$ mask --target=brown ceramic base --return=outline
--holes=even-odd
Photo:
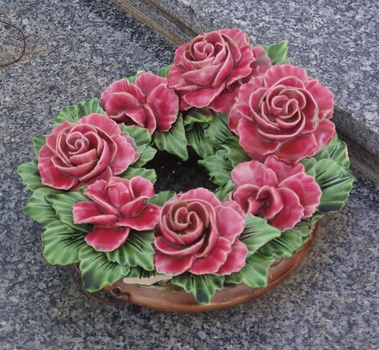
[[[103,288],[104,291],[123,301],[138,305],[144,307],[162,311],[179,312],[198,312],[209,311],[227,308],[238,305],[253,299],[267,292],[280,283],[291,274],[294,269],[299,265],[306,255],[311,245],[317,230],[317,225],[312,234],[311,239],[304,244],[301,250],[298,251],[291,257],[271,266],[269,270],[268,286],[264,288],[251,288],[245,285],[235,285],[216,292],[209,305],[202,305],[198,304],[194,297],[183,290],[177,290],[176,287],[168,283],[165,285],[157,287],[153,287],[125,284],[121,279],[110,286]]]

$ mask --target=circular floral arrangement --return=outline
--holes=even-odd
[[[119,280],[138,279],[140,284],[152,279],[158,283],[169,283],[193,294],[199,304],[209,304],[215,292],[234,284],[244,284],[253,288],[264,288],[267,284],[269,267],[276,260],[291,257],[310,237],[316,223],[323,215],[340,211],[348,198],[354,179],[349,167],[346,144],[338,139],[332,119],[334,105],[332,93],[317,80],[309,77],[304,69],[291,65],[286,57],[288,45],[286,41],[269,46],[252,47],[245,32],[235,29],[224,29],[200,35],[176,49],[174,63],[161,69],[157,75],[150,72],[138,72],[113,83],[97,98],[62,109],[55,118],[53,130],[49,135],[33,137],[36,160],[20,165],[18,172],[25,184],[33,193],[24,211],[46,229],[42,234],[43,255],[49,263],[63,265],[79,264],[83,287],[92,293]],[[200,158],[198,162],[206,171],[218,189],[214,192],[202,187],[179,193],[168,191],[155,192],[156,171],[148,166],[158,152],[170,153],[185,161],[189,158],[189,148]]]

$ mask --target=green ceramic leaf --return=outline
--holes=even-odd
[[[137,151],[139,154],[139,158],[133,165],[134,169],[142,166],[152,159],[153,159],[157,151],[150,146],[152,139],[151,135],[148,129],[139,127],[132,125],[127,126],[123,124],[120,124],[121,131],[128,133],[128,135],[134,139],[137,147]]]
[[[185,127],[186,125],[186,130],[190,130],[192,127],[198,123],[203,124],[208,124],[212,122],[214,120],[215,116],[212,112],[212,110],[205,108],[192,108],[190,109],[184,113],[183,120]]]
[[[316,174],[315,179],[320,186],[323,193],[317,211],[321,213],[335,213],[340,211],[343,207],[352,189],[355,178],[353,174],[350,170],[343,167],[331,159],[322,159],[315,165]]]
[[[174,64],[169,64],[171,65],[168,65],[164,67],[159,70],[157,75],[163,77],[167,77],[168,74],[170,69],[173,65]]]
[[[167,191],[164,191],[157,193],[154,197],[147,200],[147,203],[154,204],[161,207],[162,206],[173,197],[177,194],[173,191],[165,190]]]
[[[39,136],[33,137],[32,141],[35,154],[38,156],[39,152],[42,147],[46,142],[46,139],[47,135],[41,135],[43,136]]]
[[[49,199],[53,200],[52,204],[54,209],[62,222],[78,231],[89,233],[92,229],[92,226],[87,224],[75,224],[73,221],[73,204],[80,202],[86,202],[91,200],[83,194],[84,188],[83,186],[79,191],[75,192],[68,192],[49,195]]]
[[[92,113],[105,114],[104,110],[101,107],[97,98],[92,98],[90,100],[73,105],[68,106],[61,110],[57,115],[54,120],[53,128],[54,127],[61,124],[67,121],[74,123],[78,121],[79,119]]]
[[[268,242],[278,237],[280,237],[281,233],[278,229],[268,224],[266,220],[252,215],[247,215],[246,221],[245,228],[239,239],[246,245],[249,251],[248,256],[252,255],[261,247]]]
[[[219,149],[221,144],[229,137],[235,136],[230,130],[228,126],[228,114],[217,113],[213,120],[205,130],[205,134],[213,146],[217,149]]]
[[[83,233],[77,232],[71,227],[59,221],[55,221],[48,225],[46,229],[42,234],[41,239],[42,237],[43,254],[44,258],[51,264],[56,265],[70,265],[79,262],[79,251],[83,246],[87,245],[84,239],[85,235]]]
[[[118,176],[123,178],[130,179],[136,176],[140,176],[148,180],[154,184],[156,182],[157,178],[157,177],[156,173],[154,169],[150,169],[140,168],[129,167],[126,171],[119,175]]]
[[[29,200],[27,206],[23,209],[24,213],[30,216],[34,220],[40,223],[46,228],[49,224],[58,220],[59,219],[52,205],[53,201],[51,196],[55,196],[56,194],[61,193],[61,191],[47,187],[42,187],[35,190]]]
[[[312,218],[304,219],[295,225],[294,229],[292,230],[297,230],[302,237],[309,236],[313,229],[314,229],[315,223],[324,215],[316,215],[317,220],[314,220],[312,216]]]
[[[133,168],[138,168],[143,166],[155,157],[157,150],[150,146],[149,146],[145,148],[145,149],[140,155],[138,159],[135,163],[132,164]]]
[[[315,166],[316,168],[317,161],[316,159],[312,157],[313,158],[306,158],[301,160],[301,161],[299,162],[303,164],[305,168],[305,172],[309,175],[313,177],[317,176],[316,175],[316,171]]]
[[[183,160],[186,161],[189,157],[187,148],[188,144],[184,129],[183,120],[181,113],[179,113],[177,121],[176,121],[168,132],[157,132],[154,141],[158,149],[162,151],[166,151],[169,153],[177,156]]]
[[[124,278],[141,278],[139,279],[146,278],[150,278],[156,276],[165,276],[165,275],[157,273],[156,270],[151,271],[147,271],[138,266],[136,267],[132,267],[131,266],[129,274]],[[168,276],[167,279],[168,279],[172,278]]]
[[[271,258],[291,257],[295,251],[302,247],[303,241],[302,231],[296,229],[286,230],[286,231],[282,232],[281,236],[267,243],[259,249],[259,253]]]
[[[122,266],[139,266],[145,270],[151,271],[154,270],[154,250],[152,246],[154,239],[153,232],[136,232],[132,231],[126,241],[122,246],[111,252],[107,252],[106,255],[109,261],[114,262]]]
[[[203,160],[198,161],[199,164],[204,167],[210,177],[211,181],[220,186],[222,186],[228,182],[231,178],[231,171],[233,168],[229,159],[227,158],[225,150],[221,150],[216,152],[216,154],[208,157]]]
[[[309,229],[312,230],[314,229],[318,221],[324,217],[324,214],[315,213],[309,220],[308,218],[309,222]]]
[[[345,168],[349,168],[350,164],[350,162],[348,156],[347,146],[345,142],[341,141],[337,135],[336,135],[330,143],[319,153],[315,156],[316,160],[327,159],[332,159],[338,164]]]
[[[288,42],[289,41],[285,40],[284,41],[271,45],[267,46],[263,46],[264,50],[266,51],[273,65],[279,65],[289,63],[291,62],[287,59],[288,46]]]
[[[215,192],[216,197],[221,200],[223,200],[227,199],[229,194],[234,190],[234,184],[232,180],[230,180],[218,188]]]
[[[150,145],[152,139],[151,136],[150,132],[145,128],[138,127],[133,125],[129,125],[127,126],[123,124],[120,124],[120,128],[122,132],[127,132],[135,141],[137,148],[138,152],[141,153],[145,150],[148,145]]]
[[[202,158],[213,155],[215,151],[215,149],[209,139],[205,134],[205,129],[204,129],[207,124],[195,123],[192,127],[186,134],[188,142],[188,145],[192,147],[197,154]]]
[[[184,289],[188,293],[192,293],[199,304],[206,305],[210,303],[211,299],[217,290],[223,289],[223,285],[225,278],[224,276],[208,275],[195,275],[188,273],[187,273],[174,277],[171,281],[171,283],[180,287]]]
[[[212,144],[207,136],[206,137],[205,131],[209,126],[209,125],[214,119],[215,114],[209,109],[203,108],[193,108],[184,113],[184,122],[188,143],[202,159],[208,156],[213,155],[215,150]]]
[[[140,70],[142,71],[138,71],[130,75],[125,77],[124,79],[127,79],[129,82],[134,84],[136,79],[137,79],[139,75],[145,72],[146,71]]]
[[[281,236],[267,243],[259,249],[259,252],[269,257],[277,258],[290,257],[299,249],[303,246],[304,242],[308,240],[311,236],[311,234],[314,229],[316,224],[323,216],[322,214],[316,214],[310,218],[304,219],[295,225],[294,229],[287,230],[281,233]]]
[[[21,164],[18,168],[17,172],[22,179],[24,184],[28,187],[27,188],[33,191],[37,189],[45,186],[42,184],[40,175],[38,169],[38,162],[36,158],[32,161],[27,163]]]
[[[231,161],[233,168],[237,165],[243,162],[250,161],[251,159],[244,151],[242,147],[240,146],[238,137],[236,136],[226,138],[221,146],[227,151],[227,156],[230,161]]]
[[[116,263],[109,261],[105,253],[95,251],[90,245],[85,245],[79,252],[80,267],[79,267],[82,273],[81,278],[84,289],[90,292],[96,292],[104,287],[112,284],[129,273],[131,267],[127,266],[122,266]]]
[[[238,284],[244,284],[250,287],[255,288],[263,288],[267,286],[268,280],[268,269],[275,259],[256,252],[256,253],[248,257],[246,261],[246,265],[237,273],[233,273],[225,277],[225,283]]]

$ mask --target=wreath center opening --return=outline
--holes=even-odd
[[[157,180],[154,187],[156,193],[166,190],[172,190],[177,193],[181,192],[185,192],[194,188],[203,187],[213,191],[217,189],[217,186],[210,179],[204,168],[197,163],[200,158],[195,154],[191,154],[188,160],[184,161],[179,158],[178,157],[165,152],[159,152],[156,157],[147,164],[145,168],[154,168],[157,175]]]

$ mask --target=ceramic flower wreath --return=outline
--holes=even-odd
[[[246,34],[237,29],[223,29],[198,36],[176,50],[174,64],[161,69],[157,75],[147,72],[139,72],[111,84],[102,94],[100,100],[95,98],[63,109],[55,117],[53,130],[49,135],[34,137],[33,142],[36,159],[19,167],[19,173],[25,184],[33,193],[24,211],[46,228],[42,235],[43,254],[48,263],[63,265],[79,264],[84,289],[94,292],[121,279],[155,277],[193,294],[199,303],[208,304],[215,292],[227,286],[242,283],[255,288],[266,287],[269,267],[275,260],[292,256],[308,240],[316,222],[325,214],[338,212],[343,208],[355,179],[349,168],[346,145],[337,138],[334,124],[330,121],[334,106],[332,93],[317,80],[307,76],[305,69],[290,65],[287,59],[287,42],[261,47],[252,47]],[[158,150],[174,154],[184,161],[189,158],[188,149],[192,149],[201,159],[198,163],[205,168],[211,179],[219,188],[214,192],[202,187],[179,193],[164,191],[156,193],[153,186],[157,173],[148,166]]]

